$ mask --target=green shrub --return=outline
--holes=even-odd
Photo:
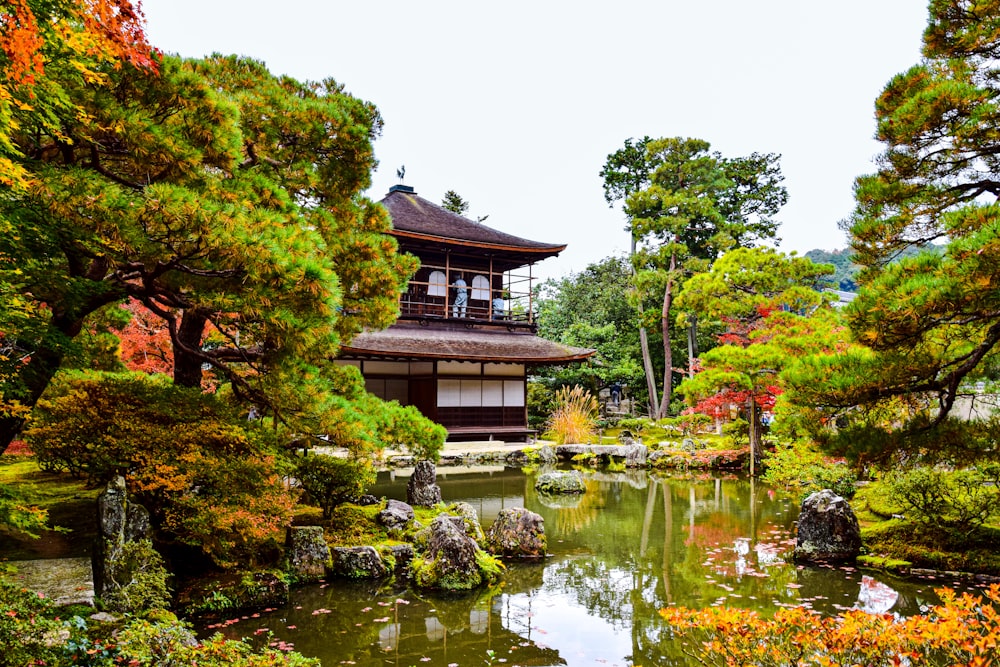
[[[849,499],[855,495],[857,479],[855,474],[846,464],[834,462],[824,456],[808,442],[801,441],[788,445],[778,446],[764,461],[765,470],[761,479],[766,483],[774,486],[798,490],[803,497],[824,488],[830,489],[842,497]]]
[[[540,430],[544,429],[549,416],[556,410],[555,392],[541,382],[529,382],[527,384],[527,400],[528,426],[533,429]]]
[[[150,539],[133,542],[126,542],[120,546],[117,556],[108,572],[108,578],[114,586],[103,598],[104,605],[111,611],[122,613],[136,613],[152,609],[165,609],[169,607],[171,598],[167,583],[168,573],[159,554],[154,548]]]
[[[48,512],[44,509],[31,505],[23,493],[19,490],[0,484],[0,528],[22,533],[33,538],[38,537],[38,532],[47,529]]]
[[[658,423],[664,427],[678,432],[684,437],[688,437],[702,430],[714,421],[710,416],[699,413],[687,413],[674,417],[661,419]]]
[[[641,438],[646,429],[650,423],[649,419],[641,418],[623,418],[618,421],[617,426],[623,432],[628,431],[634,438]]]
[[[219,633],[199,642],[186,624],[177,621],[153,623],[141,620],[130,623],[117,637],[118,653],[116,664],[143,666],[167,666],[196,665],[203,667],[321,667],[319,659],[307,658],[296,652],[266,647],[257,650],[245,641],[226,640]]]
[[[402,447],[417,459],[438,462],[448,431],[442,426],[426,418],[413,406],[401,406],[394,402],[384,404],[379,427],[380,437],[385,445]]]
[[[722,425],[722,434],[730,438],[735,446],[745,446],[749,445],[749,422],[741,418],[736,418]]]
[[[995,477],[979,469],[968,469],[949,471],[928,467],[919,467],[903,472],[894,472],[885,479],[888,494],[891,500],[901,506],[907,518],[929,527],[947,527],[964,534],[970,534],[1000,510],[1000,492]]]
[[[342,504],[357,499],[376,479],[377,472],[371,462],[366,460],[355,460],[323,455],[308,455],[299,460],[295,472],[296,477],[309,496],[323,511],[323,519],[329,519],[332,515],[333,509]]]

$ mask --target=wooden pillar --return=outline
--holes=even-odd
[[[451,278],[450,257],[450,252],[446,252],[445,257],[446,261],[445,266],[445,281],[444,314],[445,319],[450,319],[450,296],[452,277]]]

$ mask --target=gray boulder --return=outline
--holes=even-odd
[[[436,469],[434,463],[428,460],[417,461],[414,471],[409,480],[407,487],[407,501],[412,505],[425,506],[429,507],[441,502],[442,498],[440,488],[436,483]]]
[[[319,526],[290,526],[286,534],[286,551],[288,558],[290,572],[301,581],[316,581],[323,577],[331,563],[330,551],[325,539],[323,528]]]
[[[415,516],[412,505],[393,499],[389,499],[386,504],[386,508],[381,511],[377,516],[377,521],[382,525],[390,529],[403,529]]]
[[[625,447],[625,466],[628,468],[643,468],[647,466],[648,448],[642,444],[632,444]]]
[[[586,490],[582,474],[578,471],[555,471],[545,473],[539,476],[535,483],[535,489],[541,493],[554,494],[583,494]]]
[[[109,610],[117,612],[131,612],[148,606],[165,605],[169,597],[166,587],[167,574],[161,558],[152,545],[149,513],[146,509],[128,498],[124,478],[117,475],[97,498],[97,513],[98,535],[93,549],[92,564],[95,595],[102,598]],[[144,586],[135,585],[139,578],[147,582]]]
[[[332,562],[331,572],[335,575],[353,579],[371,579],[383,577],[390,573],[377,550],[372,546],[358,546],[356,547],[335,547],[331,550]]]
[[[861,542],[859,523],[848,502],[829,489],[825,489],[810,495],[803,501],[798,521],[797,543],[794,554],[796,560],[812,562],[849,561],[855,559],[860,552]]]
[[[558,462],[558,457],[555,450],[548,445],[543,445],[537,452],[539,460],[542,464],[549,465],[554,464]]]
[[[486,542],[491,553],[505,558],[528,557],[536,558],[545,556],[547,544],[544,532],[544,520],[542,516],[523,508],[506,508],[501,511],[487,533]]]

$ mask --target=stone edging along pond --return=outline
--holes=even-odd
[[[692,449],[676,448],[651,450],[644,445],[588,445],[582,444],[544,445],[500,446],[479,451],[473,448],[462,451],[447,451],[442,453],[436,466],[441,467],[481,464],[504,464],[514,466],[537,463],[570,462],[576,460],[591,460],[605,463],[624,462],[627,467],[636,468],[702,469],[739,470],[748,466],[749,449],[723,450]],[[412,467],[417,462],[414,457],[402,453],[386,457],[386,466],[390,468]]]

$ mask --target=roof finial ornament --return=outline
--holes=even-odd
[[[401,165],[396,171],[396,174],[399,179],[400,183],[402,183],[404,179],[406,168],[405,170],[405,165]]]

